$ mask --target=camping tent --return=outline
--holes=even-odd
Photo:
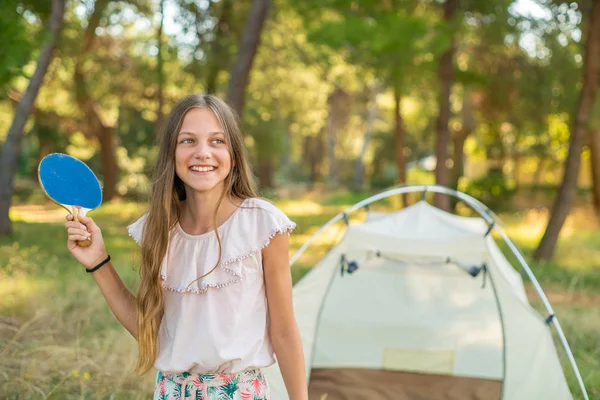
[[[484,206],[468,196],[440,186],[398,188],[363,201],[333,220],[338,220],[360,207],[387,196],[419,190],[426,190],[454,194],[480,212],[482,217],[462,217],[445,212],[423,201],[389,214],[369,212],[363,224],[349,224],[343,237],[307,275],[295,285],[293,293],[295,312],[302,338],[311,399],[385,399],[412,400],[416,399],[447,400],[459,399],[500,400],[572,399],[561,365],[549,325],[555,323],[562,337],[562,331],[548,303],[549,317],[541,315],[529,305],[521,277],[500,250],[491,235],[494,219]],[[276,365],[266,369],[274,399],[288,399],[279,369]],[[565,340],[565,346],[579,379],[579,374]]]

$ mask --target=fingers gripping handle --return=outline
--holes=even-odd
[[[73,206],[73,214],[74,220],[75,222],[79,222],[79,218],[78,217],[81,211],[81,207],[77,206]],[[78,246],[85,247],[86,247],[90,246],[92,242],[91,237],[90,238],[83,240],[77,241]]]

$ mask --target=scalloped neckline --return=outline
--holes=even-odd
[[[176,226],[177,231],[184,237],[191,240],[196,240],[204,238],[215,234],[215,230],[210,230],[204,233],[200,234],[190,234],[184,231],[184,230],[181,226],[179,221],[177,221]],[[216,230],[220,231],[228,225],[229,225],[234,218],[238,213],[238,212],[246,202],[249,198],[243,200],[240,204],[233,212]]]

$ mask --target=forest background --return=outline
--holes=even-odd
[[[291,245],[294,251],[331,216],[368,195],[399,184],[441,184],[473,195],[502,216],[559,311],[591,397],[600,396],[600,288],[600,95],[600,0],[378,0],[241,0],[3,0],[0,10],[0,296],[0,393],[46,398],[121,396],[148,396],[148,381],[129,375],[135,347],[106,309],[96,288],[81,275],[66,253],[62,224],[64,214],[43,197],[37,182],[37,164],[46,154],[63,151],[82,159],[101,177],[105,204],[95,214],[106,226],[107,242],[126,260],[120,268],[130,288],[136,284],[134,248],[124,228],[142,213],[148,197],[158,131],[173,104],[190,93],[215,93],[228,101],[240,114],[247,146],[262,195],[273,200],[300,223]],[[333,241],[325,239],[292,270],[297,281]],[[432,196],[430,201],[444,210],[466,212],[447,196]],[[69,295],[55,296],[62,289]]]

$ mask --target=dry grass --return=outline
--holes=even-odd
[[[154,375],[150,373],[142,378],[131,375],[137,351],[135,342],[112,316],[94,282],[68,254],[62,222],[64,212],[51,205],[45,207],[29,206],[12,208],[11,215],[15,223],[15,236],[0,239],[0,375],[0,399],[151,399]],[[531,265],[547,290],[571,344],[592,398],[600,397],[600,234],[589,209],[577,209],[566,224],[555,262]],[[127,236],[125,227],[143,212],[140,204],[115,202],[104,205],[92,215],[104,229],[105,239],[116,266],[129,288],[136,287],[137,245]],[[358,199],[349,195],[330,197],[277,202],[279,206],[298,224],[298,229],[291,237],[292,254],[324,223]],[[503,215],[509,233],[529,255],[544,229],[547,211],[528,210],[517,214]],[[295,280],[299,279],[327,250],[342,232],[343,223],[338,223],[318,239],[315,245],[292,269]],[[566,369],[570,383],[574,385],[573,375]]]

